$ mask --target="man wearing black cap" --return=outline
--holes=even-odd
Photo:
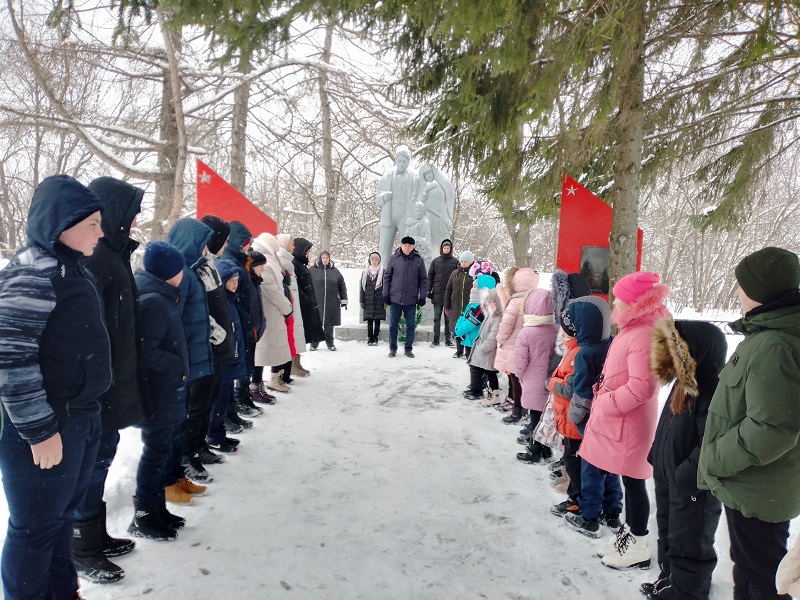
[[[398,341],[399,321],[402,313],[405,317],[406,326],[405,357],[414,358],[413,347],[416,324],[416,306],[425,306],[427,290],[427,275],[423,258],[415,249],[415,240],[411,237],[407,236],[401,239],[401,246],[394,252],[384,273],[383,286],[384,301],[390,308],[390,323],[389,336],[390,348],[389,357],[395,357],[398,347]]]
[[[790,520],[800,515],[800,346],[800,263],[796,254],[780,248],[767,247],[744,258],[736,268],[737,292],[744,316],[730,326],[744,337],[719,376],[719,383],[710,405],[698,466],[698,488],[710,491],[725,507],[730,539],[735,599],[789,597],[777,595],[775,577],[778,565],[785,554]]]

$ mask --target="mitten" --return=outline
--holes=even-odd
[[[420,307],[421,307],[425,306],[426,302],[426,298],[422,298],[417,301],[417,305]]]

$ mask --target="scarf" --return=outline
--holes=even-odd
[[[524,327],[530,327],[555,323],[555,319],[553,314],[545,315],[537,315],[526,314],[524,317]]]
[[[382,287],[382,283],[384,270],[380,265],[375,266],[369,265],[362,273],[361,283],[362,289],[366,290],[365,286],[368,277],[375,280],[375,289],[378,289]]]

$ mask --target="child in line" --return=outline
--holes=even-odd
[[[377,252],[371,252],[368,258],[368,265],[362,273],[360,291],[360,305],[363,312],[363,319],[367,322],[368,346],[377,346],[379,342],[381,321],[386,319],[386,308],[383,298],[383,275],[384,271],[381,265],[381,255]]]
[[[681,599],[707,600],[717,557],[714,548],[714,538],[721,513],[721,504],[711,493],[697,489],[697,473],[700,450],[710,403],[717,386],[719,374],[726,361],[727,344],[724,334],[717,326],[707,322],[666,319],[657,323],[650,352],[651,368],[663,385],[675,380],[662,412],[648,459],[654,468],[654,475],[658,532],[658,561],[661,571],[656,582],[642,584],[640,589],[647,598],[664,600]]]
[[[500,403],[498,374],[493,365],[496,357],[496,336],[502,316],[502,308],[496,288],[481,288],[481,307],[484,318],[468,360],[468,364],[470,368],[470,387],[462,394],[466,399],[475,400],[483,397],[484,379],[488,380],[488,391],[482,405],[489,406]]]
[[[572,396],[568,410],[568,418],[576,427],[580,435],[583,436],[594,398],[594,386],[601,372],[611,343],[610,326],[610,308],[604,299],[594,296],[588,296],[569,301],[566,318],[573,324],[580,349],[575,355]],[[576,500],[581,511],[564,511],[564,517],[570,527],[591,538],[600,538],[600,522],[615,531],[622,527],[619,518],[622,507],[622,492],[619,476],[600,469],[585,460],[580,460],[580,493]],[[553,507],[552,512],[558,516],[560,512]]]
[[[464,354],[468,360],[474,344],[478,335],[481,325],[485,319],[485,315],[481,305],[481,290],[486,289],[493,289],[496,285],[495,279],[489,275],[485,274],[480,274],[475,277],[470,295],[469,302],[465,307],[462,315],[458,318],[454,330],[455,335],[464,350]]]
[[[134,498],[135,514],[128,531],[134,536],[161,541],[176,539],[177,530],[185,524],[183,519],[166,511],[166,488],[175,487],[182,502],[188,504],[193,497],[189,494],[205,492],[205,486],[197,486],[184,477],[181,463],[183,436],[187,412],[187,385],[190,363],[184,328],[180,316],[180,289],[185,261],[179,250],[167,242],[156,241],[146,244],[144,255],[144,269],[137,270],[135,277],[139,298],[142,332],[143,355],[147,376],[148,391],[153,410],[152,414],[140,427],[143,447],[137,470],[135,494]]]
[[[515,345],[514,362],[515,372],[522,385],[521,406],[529,411],[531,430],[535,431],[548,399],[548,391],[546,387],[550,362],[555,349],[558,327],[555,323],[555,318],[550,291],[543,289],[535,289],[529,293],[525,301],[523,324]],[[528,442],[527,451],[517,454],[517,459],[528,464],[535,464],[552,457],[552,450],[531,437]]]

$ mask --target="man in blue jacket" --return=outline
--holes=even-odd
[[[406,328],[405,357],[414,358],[413,347],[416,324],[416,307],[425,306],[427,290],[427,275],[423,258],[415,249],[415,241],[410,235],[401,239],[401,247],[394,252],[385,271],[383,283],[384,302],[390,307],[390,321],[389,336],[390,348],[389,357],[395,357],[398,347],[398,337],[399,323],[401,314],[405,316]]]

